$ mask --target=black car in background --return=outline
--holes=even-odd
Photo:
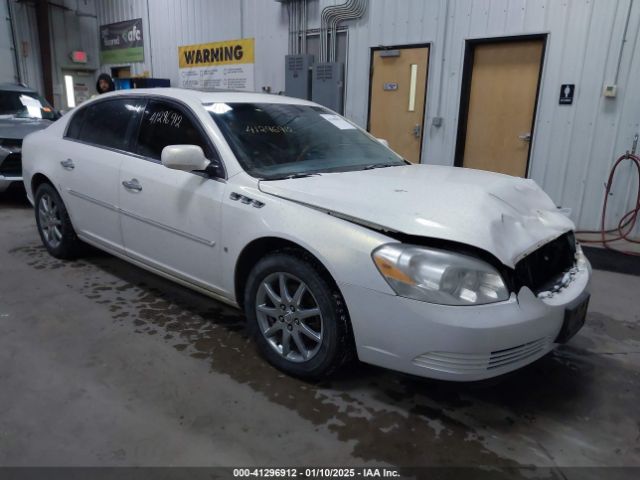
[[[12,84],[0,84],[0,192],[4,191],[14,182],[22,182],[22,174],[21,149],[24,137],[30,133],[47,127],[60,117],[59,113],[41,96],[37,92],[22,85]]]

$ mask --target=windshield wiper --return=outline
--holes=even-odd
[[[275,177],[270,177],[263,179],[268,181],[271,180],[282,180],[289,179],[304,178],[313,176],[320,175],[320,173],[299,173],[295,174],[292,174]]]
[[[363,170],[370,170],[380,168],[385,168],[390,167],[401,166],[404,164],[392,163],[384,163],[382,164],[371,164],[364,167]]]

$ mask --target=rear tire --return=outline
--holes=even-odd
[[[56,190],[51,184],[43,183],[37,189],[35,195],[35,214],[38,231],[43,244],[49,253],[53,256],[60,259],[69,259],[76,258],[81,252],[81,243],[76,234],[62,199]]]
[[[257,344],[260,353],[275,367],[291,375],[308,379],[316,379],[328,377],[353,357],[353,345],[347,309],[340,293],[323,269],[308,255],[296,250],[285,250],[268,255],[259,261],[249,275],[245,292],[244,305],[249,329]]]

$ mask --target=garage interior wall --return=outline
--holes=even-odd
[[[53,83],[54,105],[59,108],[63,105],[64,85],[62,69],[86,70],[94,73],[99,67],[99,55],[97,29],[97,19],[94,0],[48,0],[51,35],[51,50],[53,69],[52,75]],[[23,83],[43,94],[44,89],[40,59],[40,41],[36,25],[35,3],[16,0],[9,0],[14,20],[20,77]],[[70,54],[74,50],[86,51],[88,60],[86,64],[72,64]]]
[[[598,226],[607,175],[616,157],[631,148],[634,136],[640,129],[640,1],[626,0],[371,0],[363,19],[345,23],[349,28],[348,63],[345,112],[348,117],[364,127],[367,121],[370,56],[372,47],[430,43],[430,60],[422,158],[424,163],[452,165],[454,158],[465,46],[466,40],[545,33],[547,40],[528,176],[540,184],[559,206],[570,209],[579,228],[594,228]],[[132,74],[167,78],[178,85],[177,47],[181,45],[249,37],[256,39],[255,85],[257,90],[267,86],[274,92],[284,91],[284,62],[288,41],[286,8],[280,3],[270,0],[69,0],[57,0],[67,9],[84,12],[88,16],[78,24],[83,31],[78,40],[89,44],[83,50],[97,49],[97,26],[134,18],[143,18],[145,62],[131,64]],[[28,41],[28,55],[21,59],[26,81],[33,86],[41,87],[33,60],[38,58],[32,27],[33,9],[28,3],[13,1],[21,41]],[[634,201],[636,180],[630,164],[620,168],[610,201],[610,219],[618,218]],[[309,28],[319,28],[321,8],[343,2],[339,0],[308,0]],[[558,104],[560,85],[573,82],[576,86],[574,104],[569,106]],[[617,78],[618,96],[612,99],[603,97],[603,86]],[[60,33],[65,24],[53,16],[54,34],[66,37],[72,26]],[[435,117],[442,117],[441,127],[432,126]],[[66,49],[79,41],[71,38]],[[98,67],[110,73],[110,65]]]
[[[18,53],[18,66],[21,81],[30,87],[42,93],[44,89],[40,64],[40,51],[38,34],[36,26],[36,17],[34,4],[30,2],[22,2],[15,0],[9,0],[6,4],[11,6],[11,10],[15,27],[14,31]]]
[[[0,1],[0,64],[2,67],[0,70],[0,83],[7,82],[15,82],[19,80],[16,69],[16,64],[14,50],[13,29],[11,25],[11,17],[8,8],[9,4],[5,1]]]

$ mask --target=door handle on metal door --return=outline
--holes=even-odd
[[[140,192],[138,191],[142,191],[142,187],[138,180],[134,178],[129,181],[123,181],[122,184],[127,190],[135,191]]]
[[[74,162],[70,159],[65,159],[67,160],[60,161],[61,166],[67,170],[73,170],[75,167]]]
[[[420,124],[416,124],[413,129],[413,133],[416,138],[420,138],[422,126]]]
[[[524,141],[529,142],[531,141],[531,134],[530,132],[528,133],[522,134],[518,136],[518,138]]]

